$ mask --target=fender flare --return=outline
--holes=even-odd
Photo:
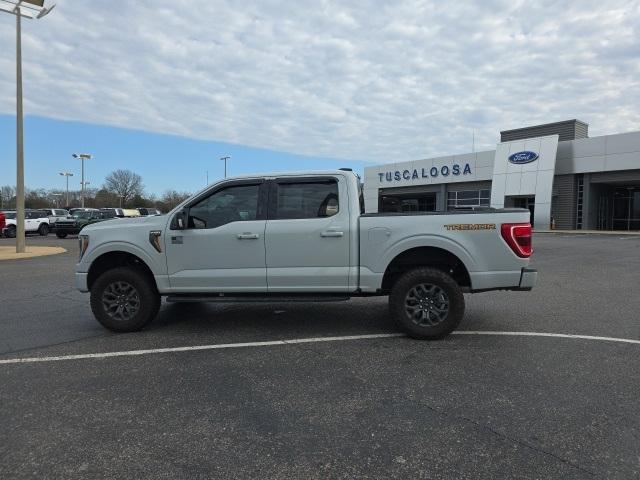
[[[92,249],[83,257],[79,266],[84,267],[82,270],[89,271],[95,260],[105,254],[116,252],[121,252],[128,253],[137,257],[149,268],[153,275],[166,275],[166,262],[160,262],[152,257],[143,249],[132,243],[121,241],[109,241],[101,244],[94,249]]]
[[[380,273],[384,273],[395,258],[406,251],[416,248],[427,248],[429,247],[442,249],[456,256],[463,264],[469,274],[476,270],[476,263],[470,253],[464,246],[450,238],[438,235],[426,234],[421,234],[404,238],[390,246],[381,254],[376,270]]]

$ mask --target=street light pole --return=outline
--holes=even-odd
[[[224,178],[228,177],[227,176],[227,160],[231,158],[230,156],[224,156],[219,159],[223,161],[224,161]]]
[[[82,153],[78,154],[74,153],[72,158],[80,159],[82,164],[81,179],[81,205],[83,209],[85,205],[85,192],[84,169],[84,161],[92,158],[92,154]]]
[[[24,153],[23,130],[23,106],[22,71],[21,26],[21,18],[40,19],[49,13],[55,6],[44,8],[44,0],[0,0],[0,11],[16,15],[16,253],[25,253],[26,246],[25,235],[25,210],[24,187]]]
[[[17,107],[16,116],[16,137],[17,159],[16,170],[17,174],[16,195],[16,253],[25,253],[26,246],[25,227],[25,209],[24,186],[24,157],[23,134],[23,121],[22,62],[21,39],[21,17],[20,6],[15,7],[17,11],[16,18],[16,77],[17,91],[16,103]]]
[[[69,207],[69,177],[74,175],[73,173],[67,172],[60,172],[59,175],[67,177],[66,178],[66,207]]]

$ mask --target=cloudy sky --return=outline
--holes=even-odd
[[[25,111],[31,115],[223,142],[306,155],[382,162],[468,152],[474,130],[477,149],[494,149],[500,130],[572,118],[589,122],[591,136],[640,129],[640,1],[532,1],[508,0],[458,1],[310,1],[125,0],[58,0],[53,14],[39,21],[24,22]],[[9,15],[0,15],[0,114],[12,115],[15,111],[14,28]]]

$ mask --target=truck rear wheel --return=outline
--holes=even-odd
[[[439,339],[453,331],[459,324],[464,314],[465,306],[463,292],[453,278],[441,270],[430,268],[418,268],[403,274],[393,285],[389,298],[390,313],[400,328],[412,338],[421,339]]]
[[[106,328],[116,332],[130,332],[140,330],[155,318],[160,306],[160,296],[155,287],[145,274],[136,268],[126,267],[119,267],[107,271],[100,275],[91,287],[90,302],[92,311],[97,320]]]
[[[47,224],[43,223],[42,223],[39,228],[38,231],[39,235],[42,236],[47,236],[49,232],[49,227]]]

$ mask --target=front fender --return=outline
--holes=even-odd
[[[167,275],[166,261],[164,253],[158,253],[154,251],[153,255],[149,252],[135,244],[123,241],[111,241],[102,243],[94,248],[90,248],[85,254],[82,259],[77,265],[76,271],[80,273],[87,273],[92,263],[99,257],[104,254],[112,252],[125,252],[136,256],[142,260],[149,268],[154,275]]]

